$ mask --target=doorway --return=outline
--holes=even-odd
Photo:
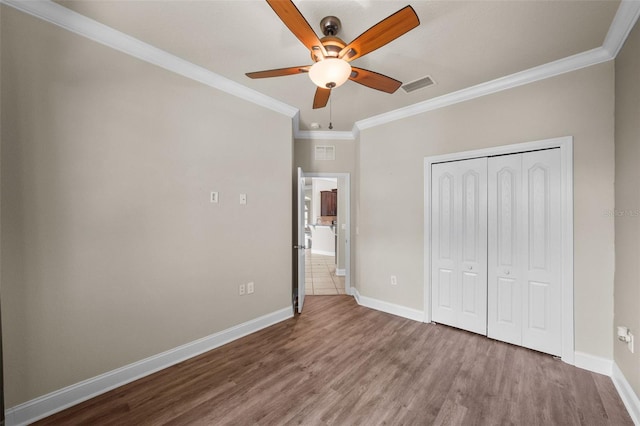
[[[298,293],[309,295],[350,295],[350,217],[351,213],[350,206],[351,191],[349,173],[302,173],[299,185],[303,186],[299,194],[304,197],[304,202],[298,203],[298,216],[301,220],[298,226],[298,235],[304,235],[304,239],[300,238],[300,242],[304,241],[304,276],[298,275],[299,284],[304,284]]]

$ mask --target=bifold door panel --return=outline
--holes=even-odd
[[[434,321],[478,333],[486,334],[486,299],[487,286],[486,282],[487,206],[487,158],[482,158],[432,165],[432,239],[434,250],[432,250],[432,280],[433,286],[432,309]]]
[[[518,248],[524,243],[522,188],[522,154],[488,158],[488,203],[490,207],[488,230],[488,337],[519,345],[522,345],[522,282],[524,271],[522,256],[524,252]]]
[[[495,339],[556,355],[561,354],[561,246],[560,149],[550,149],[538,151],[437,164],[432,165],[431,211],[432,259],[432,321],[490,336]]]
[[[557,355],[561,354],[561,345],[562,296],[561,287],[561,203],[560,154],[559,149],[523,153],[523,185],[526,190],[524,200],[524,227],[526,231],[524,244],[525,268],[522,310],[524,311],[522,346]]]

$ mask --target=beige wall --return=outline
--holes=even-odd
[[[613,219],[603,213],[614,206],[614,123],[614,76],[613,61],[592,67],[362,131],[359,143],[359,204],[357,265],[358,287],[362,295],[416,309],[423,310],[423,197],[423,157],[570,135],[574,137],[575,325],[575,350],[602,357],[612,359],[613,276],[614,270],[614,236]],[[398,286],[390,286],[390,275],[397,275]]]
[[[616,168],[615,205],[616,214],[615,218],[616,260],[614,326],[626,326],[630,328],[635,337],[635,355],[630,352],[625,344],[616,340],[614,344],[614,359],[637,395],[640,395],[640,290],[640,215],[640,207],[640,86],[637,79],[640,74],[640,24],[636,24],[615,62],[616,75],[615,134],[616,132],[615,153]]]
[[[9,407],[291,305],[292,144],[291,119],[175,75],[3,6],[1,26],[2,74],[1,257],[2,313],[6,402]],[[238,296],[238,284],[255,281],[255,295]],[[220,191],[220,204],[209,204],[209,191]],[[239,206],[239,193],[249,194],[247,206]]]

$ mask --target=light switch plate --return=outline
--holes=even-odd
[[[210,202],[213,203],[218,203],[219,201],[219,193],[216,191],[212,191],[210,194]]]
[[[241,205],[246,205],[247,203],[247,195],[245,194],[240,194],[239,200]]]

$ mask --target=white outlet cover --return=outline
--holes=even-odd
[[[247,293],[250,294],[254,293],[254,282],[249,282],[247,285]]]
[[[212,191],[210,194],[210,202],[213,203],[218,203],[219,201],[219,193],[216,191]]]
[[[245,295],[246,291],[246,288],[244,284],[240,284],[242,285],[239,285],[239,295]]]
[[[239,200],[241,205],[246,205],[247,203],[247,195],[245,194],[240,194]]]

